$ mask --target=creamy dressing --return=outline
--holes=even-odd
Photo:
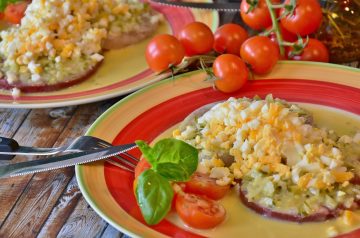
[[[324,237],[328,237],[327,230],[330,227],[334,227],[340,234],[348,232],[360,227],[360,210],[355,212],[359,218],[350,226],[344,224],[341,218],[334,219],[323,222],[311,222],[300,224],[294,222],[290,222],[264,217],[254,212],[243,205],[237,195],[235,187],[227,196],[220,201],[227,211],[227,218],[222,224],[213,229],[207,230],[200,230],[191,228],[185,225],[174,212],[168,215],[167,219],[178,226],[197,234],[210,237],[235,237],[240,235],[244,237],[281,238],[290,237],[294,238],[315,237],[319,238]],[[304,103],[296,103],[313,114],[314,122],[318,127],[323,127],[334,130],[339,135],[353,135],[356,131],[360,131],[360,116],[341,110],[329,107],[319,105]],[[171,137],[171,133],[178,126],[175,125],[158,136],[154,141],[167,137]]]

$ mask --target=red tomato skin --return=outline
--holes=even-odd
[[[277,62],[279,58],[279,50],[276,46],[268,37],[262,36],[255,36],[246,40],[243,44],[240,51],[241,58],[250,65],[253,72],[257,74],[265,74],[271,71],[271,70]]]
[[[135,172],[134,173],[136,179],[140,174],[146,170],[151,168],[151,166],[149,162],[144,158],[142,159],[141,159],[138,163],[135,168]]]
[[[240,14],[242,19],[247,25],[253,29],[258,30],[263,30],[267,28],[272,25],[272,22],[270,14],[265,0],[259,0],[257,7],[255,8],[251,11],[247,13],[250,7],[250,5],[244,0],[245,1],[241,1],[240,8]],[[278,3],[279,1],[277,0],[273,0],[272,3]]]
[[[284,41],[290,42],[294,42],[298,40],[298,36],[290,32],[286,29],[280,24],[277,26],[279,26],[280,32]],[[271,32],[273,33],[270,33],[269,37],[273,42],[277,43],[277,38],[275,32]]]
[[[241,44],[248,38],[248,34],[245,29],[240,26],[241,25],[230,23],[223,25],[217,29],[214,35],[214,44],[213,49],[217,52],[221,54],[227,53],[230,54],[239,55]]]
[[[308,61],[325,62],[325,63],[329,62],[329,54],[328,50],[324,44],[320,41],[316,39],[312,39],[310,38],[307,45],[306,46],[301,54],[293,56],[291,59],[295,60],[304,61]]]
[[[199,173],[195,173],[188,182],[185,183],[185,192],[187,193],[191,193],[205,196],[211,199],[218,200],[222,198],[226,195],[230,188],[230,185],[221,186],[221,185],[216,184],[216,179],[210,178],[209,175]]]
[[[235,55],[229,54],[224,54],[217,57],[214,62],[212,67],[214,75],[219,79],[215,80],[215,85],[217,89],[225,93],[229,93],[234,92],[242,88],[245,83],[247,82],[249,73],[245,63],[241,58]]]
[[[147,63],[151,69],[155,72],[159,72],[163,71],[167,69],[171,66],[175,66],[182,62],[185,53],[184,49],[182,45],[174,36],[166,34],[159,34],[152,39],[147,46],[145,55]]]
[[[211,51],[214,41],[214,36],[210,28],[206,24],[199,22],[193,22],[188,24],[179,32],[178,37],[179,40],[185,49],[185,54],[188,56],[198,55],[205,54]]]
[[[4,12],[4,20],[12,24],[20,24],[22,18],[23,18],[28,5],[28,2],[22,1],[23,2],[12,3],[8,4],[5,9]]]
[[[202,229],[210,229],[215,227],[225,220],[226,214],[225,210],[221,204],[217,204],[216,202],[205,197],[201,197],[193,194],[178,194],[176,200],[176,210],[180,218],[188,225],[193,228]]]
[[[320,4],[317,0],[298,0],[295,10],[293,15],[289,15],[281,19],[281,24],[285,29],[294,34],[298,34],[304,36],[313,33],[320,27],[322,20],[322,12]],[[283,14],[285,10],[281,9],[279,14]],[[285,3],[289,4],[290,0],[286,0]]]

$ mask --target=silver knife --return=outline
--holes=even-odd
[[[14,164],[4,165],[6,166],[0,166],[0,178],[10,176],[10,177],[40,172],[61,168],[67,167],[79,164],[87,163],[108,158],[128,151],[138,146],[134,143],[131,144],[128,144],[116,146],[109,147],[102,149],[98,149],[76,153],[68,154],[39,160],[22,162]]]
[[[235,2],[219,3],[215,3],[195,2],[186,2],[180,1],[160,0],[150,0],[150,1],[161,4],[174,7],[195,8],[207,10],[228,11],[232,12],[236,12],[240,11],[240,2]]]

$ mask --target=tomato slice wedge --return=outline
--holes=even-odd
[[[201,173],[194,173],[189,181],[185,183],[185,192],[190,193],[206,196],[211,199],[218,200],[224,197],[229,190],[230,189],[230,185],[221,186],[216,183],[216,179],[212,178],[209,177],[209,175]]]
[[[25,11],[29,3],[26,1],[21,1],[23,2],[13,3],[9,4],[5,9],[4,14],[4,20],[10,23],[14,24],[18,24],[20,23],[22,18],[24,17]]]
[[[208,229],[213,228],[219,224],[224,221],[226,214],[224,207],[220,204],[213,200],[193,194],[183,193],[185,194],[178,194],[176,198],[176,210],[179,216],[185,223],[191,227],[199,229]]]

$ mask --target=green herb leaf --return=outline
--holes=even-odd
[[[136,141],[136,142],[143,154],[148,160],[154,170],[164,177],[172,181],[185,181],[189,180],[190,176],[196,171],[198,163],[198,152],[196,148],[180,140],[175,139],[171,138],[167,138],[159,141],[155,144],[153,148],[149,147],[144,141]]]
[[[169,212],[174,194],[173,190],[168,180],[167,180],[160,175],[155,172],[151,169],[145,171],[138,177],[136,189],[136,196],[137,202],[141,210],[143,216],[147,224],[154,225],[160,222],[167,214]]]
[[[0,11],[3,12],[8,4],[11,3],[13,3],[21,1],[22,0],[0,0]]]

